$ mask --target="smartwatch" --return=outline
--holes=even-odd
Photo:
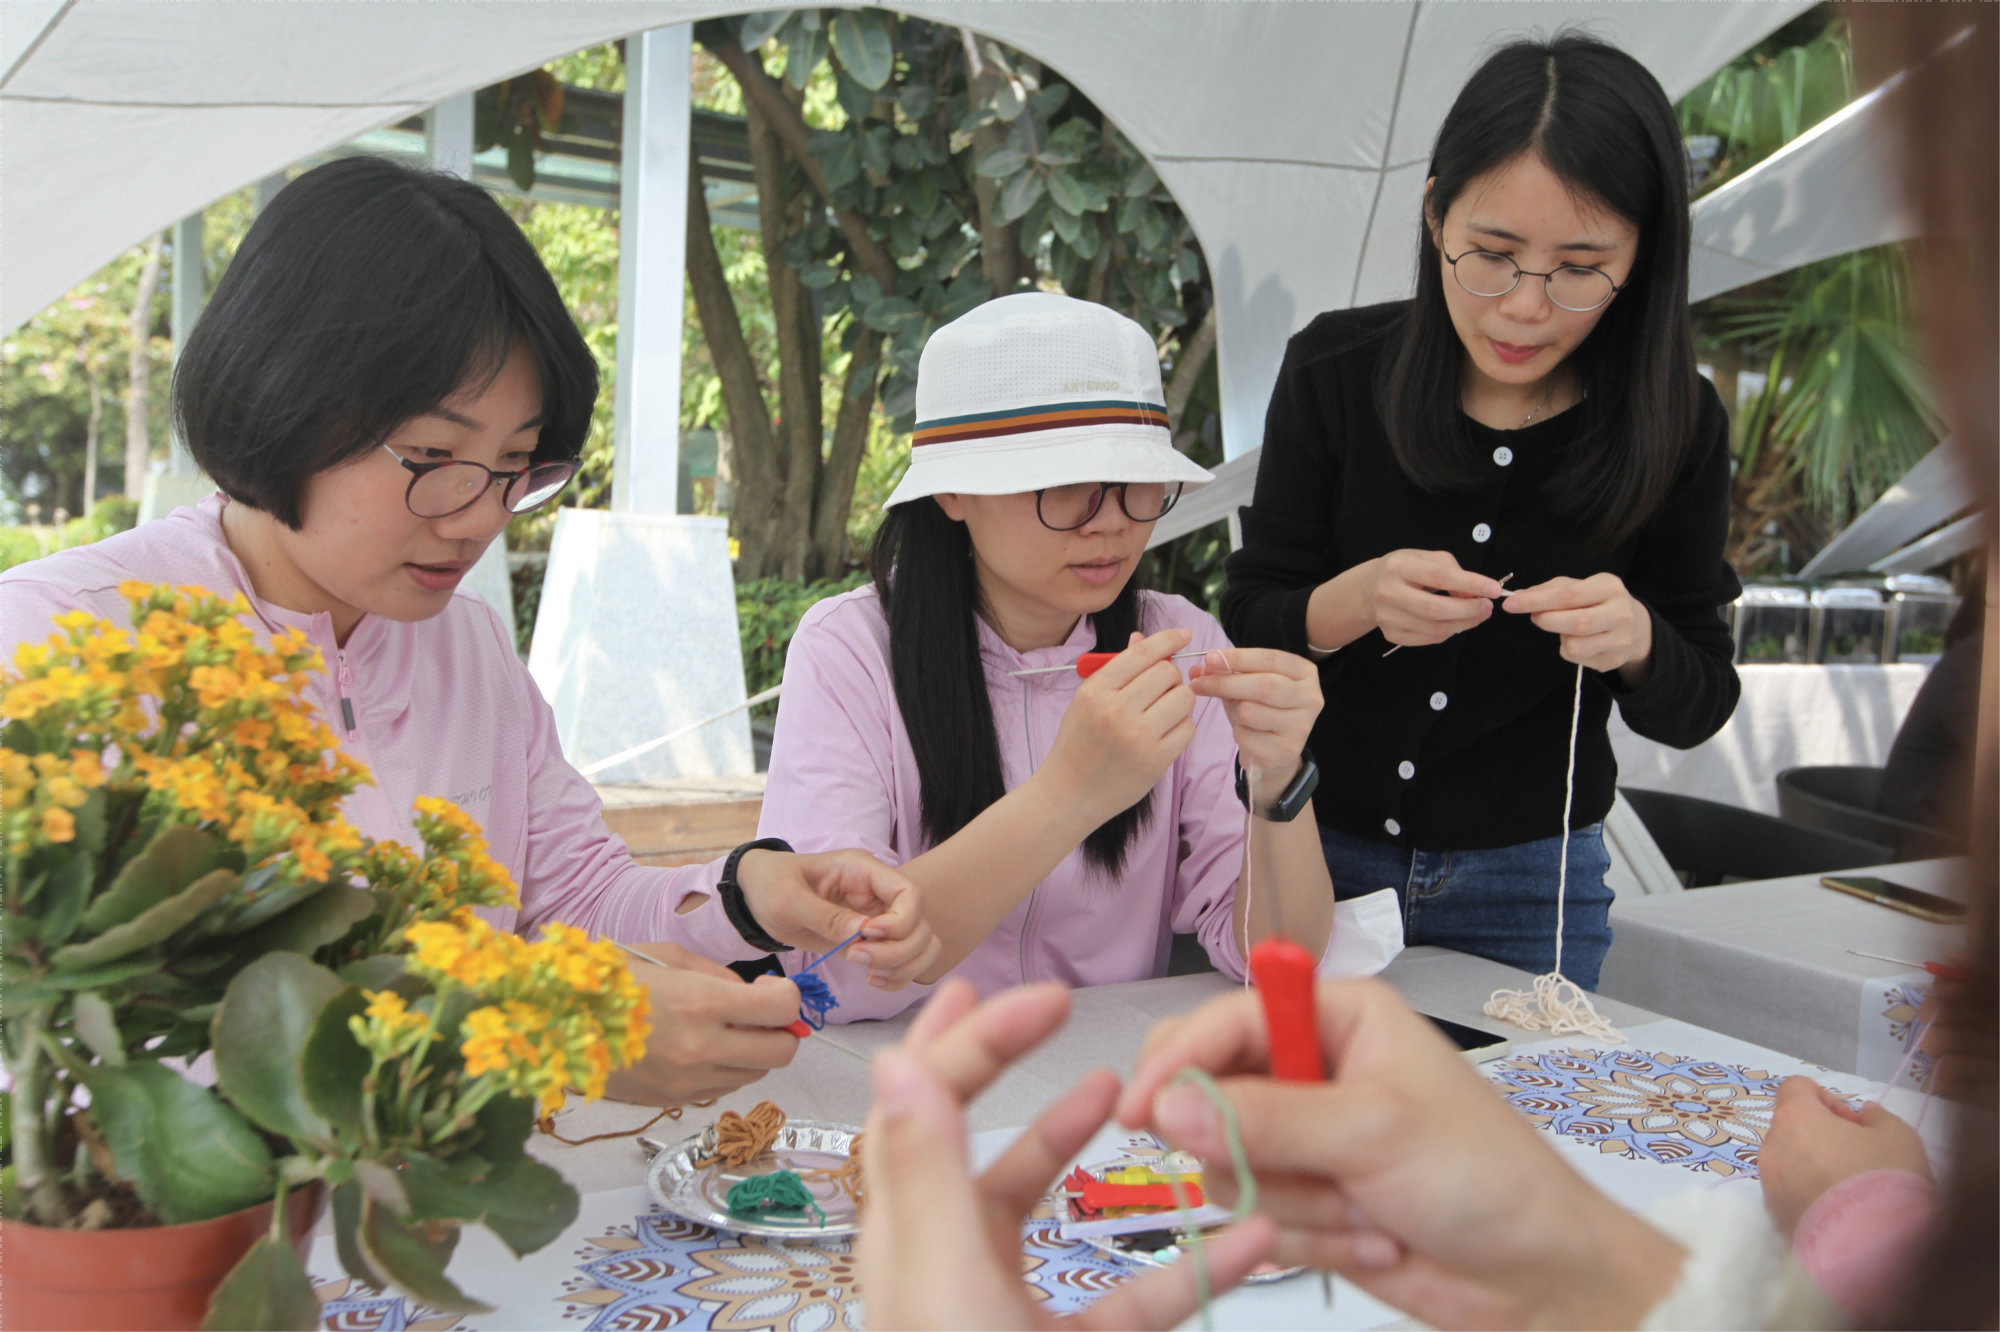
[[[793,947],[772,937],[758,923],[749,907],[737,878],[739,863],[747,853],[756,850],[768,850],[789,853],[793,850],[788,843],[776,838],[763,838],[738,846],[727,858],[717,890],[727,918],[746,943],[767,953],[791,952]]]
[[[1272,822],[1289,822],[1296,818],[1316,789],[1320,774],[1310,750],[1302,748],[1299,768],[1295,776],[1273,805],[1255,812],[1259,817]],[[1235,762],[1235,789],[1237,797],[1247,810],[1252,808],[1247,774],[1240,764],[1240,752]]]

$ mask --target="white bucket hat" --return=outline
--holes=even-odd
[[[1172,446],[1155,344],[1137,323],[1100,304],[1035,291],[989,301],[934,333],[920,356],[911,465],[884,507],[939,493],[1010,494],[1086,482],[1180,482],[1191,490],[1215,478]]]

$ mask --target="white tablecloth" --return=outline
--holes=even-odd
[[[1619,899],[1610,909],[1614,940],[1599,981],[1607,995],[1842,1071],[1885,1080],[1894,1073],[1901,1046],[1876,1040],[1888,984],[1911,979],[1902,965],[1852,955],[1851,949],[1922,963],[1941,960],[1962,947],[1960,927],[1934,924],[1822,886],[1818,874]],[[1851,871],[1959,898],[1963,860],[1933,860]]]
[[[1739,665],[1743,696],[1735,713],[1716,736],[1691,750],[1679,751],[1635,735],[1613,708],[1609,729],[1621,785],[1700,797],[1776,815],[1775,777],[1780,770],[1795,766],[1884,764],[1896,733],[1929,671],[1924,665],[1817,666]]]

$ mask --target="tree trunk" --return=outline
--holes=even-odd
[[[756,363],[749,349],[715,244],[701,181],[699,163],[691,153],[686,259],[687,274],[708,350],[718,372],[730,426],[731,463],[736,482],[735,524],[740,548],[735,572],[740,582],[768,576],[781,481],[776,472],[777,446]]]
[[[982,271],[995,297],[1011,294],[1022,275],[1024,260],[1020,250],[1018,222],[1003,224],[997,220],[1000,195],[999,183],[988,177],[974,174],[974,189],[980,234]],[[1008,125],[996,120],[973,130],[974,165],[989,152],[1006,144]],[[967,69],[971,105],[982,106],[995,93],[1003,77],[996,69],[982,66],[976,75]],[[974,58],[973,36],[961,29],[966,44],[968,63]]]
[[[795,580],[804,578],[807,551],[811,548],[813,511],[821,463],[823,414],[819,378],[819,329],[808,292],[787,259],[784,247],[799,209],[786,187],[783,147],[758,102],[745,99],[746,121],[759,202],[760,233],[777,341],[780,415],[775,469],[784,482],[776,508],[774,554],[780,575]]]
[[[128,324],[130,342],[128,374],[124,487],[126,497],[137,502],[142,496],[150,459],[148,428],[150,385],[150,334],[154,301],[160,273],[164,233],[159,233],[150,240]]]
[[[792,160],[801,168],[823,200],[829,196],[820,162],[805,149],[812,132],[798,107],[787,98],[782,84],[770,76],[733,38],[709,49],[729,69],[743,91],[746,110],[753,104],[763,112],[771,129],[779,136]],[[894,293],[900,271],[886,249],[869,234],[866,222],[853,208],[833,209],[835,220],[862,268],[875,278],[885,293]]]
[[[846,527],[860,463],[865,455],[880,372],[881,335],[865,327],[855,344],[844,380],[830,450],[823,469],[814,519],[814,539],[808,567],[809,576],[817,578],[839,577],[846,563]]]
[[[1165,402],[1174,444],[1185,451],[1191,432],[1183,430],[1183,418],[1188,400],[1213,353],[1216,343],[1216,309],[1211,305],[1191,335],[1183,340],[1171,377],[1165,387]]]

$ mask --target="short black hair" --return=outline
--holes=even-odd
[[[196,461],[228,496],[298,528],[305,481],[374,447],[408,420],[431,411],[465,387],[490,384],[518,343],[526,344],[538,368],[543,407],[537,461],[576,458],[587,436],[599,386],[596,362],[532,244],[486,190],[464,179],[358,155],[307,171],[283,189],[252,225],[180,356],[173,378],[174,422]]]
[[[1547,487],[1558,511],[1582,519],[1592,546],[1609,549],[1632,537],[1670,492],[1695,448],[1699,400],[1688,286],[1690,229],[1685,151],[1674,111],[1658,81],[1640,62],[1614,46],[1569,29],[1545,40],[1517,40],[1500,47],[1470,76],[1438,130],[1428,175],[1434,180],[1419,235],[1415,298],[1381,363],[1376,397],[1397,461],[1413,482],[1434,493],[1482,484],[1490,471],[1463,421],[1458,390],[1464,350],[1450,320],[1433,229],[1471,182],[1532,152],[1579,198],[1601,206],[1634,225],[1641,239],[1628,285],[1570,357],[1583,381],[1582,434]]]

